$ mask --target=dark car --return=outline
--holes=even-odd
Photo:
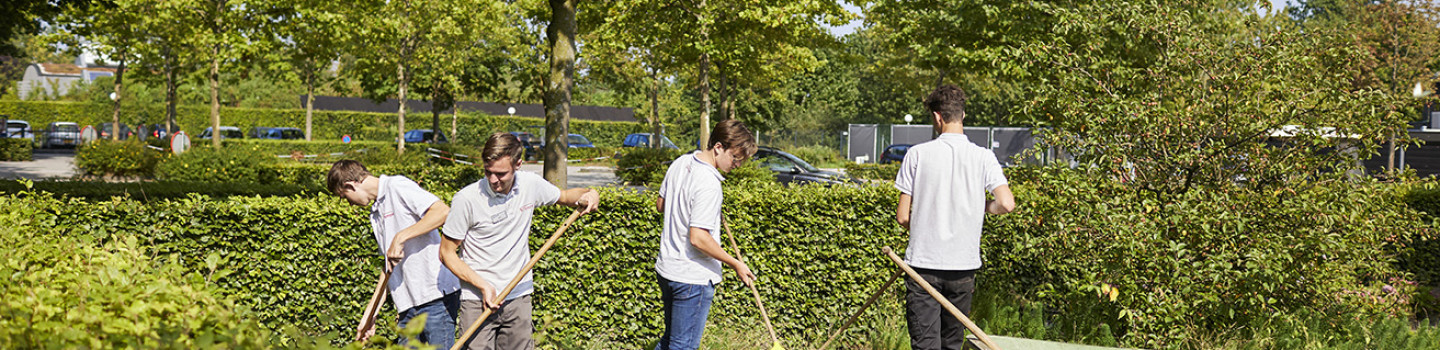
[[[46,127],[44,139],[41,145],[43,148],[66,147],[73,147],[80,143],[80,128],[78,124],[73,122],[52,122]]]
[[[594,148],[593,143],[584,136],[579,134],[572,134],[574,133],[568,135],[567,141],[569,145],[569,148]]]
[[[429,143],[434,133],[434,131],[430,129],[413,129],[407,131],[404,136],[405,143]],[[436,143],[448,143],[448,139],[442,130]]]
[[[141,126],[142,130],[140,137],[145,140],[155,139],[162,140],[166,140],[170,135],[166,124],[150,124]]]
[[[114,128],[112,128],[112,123],[102,123],[96,130],[99,136],[99,139],[111,139]],[[126,140],[135,135],[135,134],[129,126],[123,123],[119,123],[119,140]]]
[[[777,182],[784,184],[796,184],[819,183],[828,185],[861,183],[859,181],[842,174],[836,172],[820,170],[807,162],[791,154],[769,147],[760,147],[750,161],[758,162],[759,167],[775,172]]]
[[[913,145],[907,144],[892,144],[885,149],[877,161],[878,164],[898,163],[903,162],[904,157],[908,150]]]
[[[524,153],[523,157],[527,160],[534,160],[538,158],[540,150],[543,146],[542,139],[528,132],[521,132],[513,131],[509,133],[515,136],[521,142]]]
[[[288,140],[303,139],[305,135],[301,129],[290,127],[256,127],[251,130],[249,138],[264,139]]]
[[[649,148],[651,133],[633,133],[628,135],[627,135],[622,144],[622,147],[638,147]],[[677,149],[680,148],[672,142],[668,137],[661,135],[660,138],[660,148]]]
[[[245,134],[237,127],[229,126],[220,126],[220,139],[243,139]],[[212,128],[207,128],[203,130],[199,138],[202,139],[211,139],[213,132]]]

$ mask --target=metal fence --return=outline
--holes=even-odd
[[[1013,166],[1023,164],[1047,164],[1056,159],[1056,152],[1048,148],[1035,149],[1041,146],[1032,129],[1019,127],[966,127],[964,133],[970,141],[980,146],[993,151],[1004,166]],[[847,137],[847,160],[859,163],[874,163],[887,146],[895,144],[918,144],[934,139],[934,129],[929,125],[850,124]]]

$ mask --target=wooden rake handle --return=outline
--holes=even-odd
[[[362,314],[362,317],[355,336],[356,342],[361,339],[363,330],[369,325],[373,327],[375,320],[375,315],[383,302],[388,292],[386,286],[392,271],[382,269],[382,272],[371,298]]]
[[[534,266],[538,261],[564,233],[582,213],[582,209],[576,209],[545,242],[542,246],[498,295],[502,299],[510,294],[523,278]],[[484,322],[496,310],[487,307],[471,326],[465,330],[463,334],[450,349],[453,350],[460,350],[481,326]]]
[[[822,345],[818,349],[823,350],[828,349],[830,344],[845,330],[851,327],[862,313],[877,301],[879,297],[893,285],[900,277],[904,275],[904,271],[897,270],[887,281],[868,298],[864,304],[853,313],[849,317],[840,327],[836,328]]]
[[[774,329],[765,306],[764,306],[757,288],[753,282],[747,285],[752,293],[756,304],[759,309],[768,332],[771,337],[774,344],[780,344],[778,336]],[[738,246],[735,236],[729,227],[728,220],[724,220],[722,215],[722,226],[731,244],[732,249],[735,251],[737,259],[743,262],[745,260]]]
[[[890,247],[886,246],[881,250],[919,285],[926,291],[949,312],[954,316],[983,343],[990,349],[1000,349],[984,332],[950,302],[946,299],[898,256],[893,251]]]

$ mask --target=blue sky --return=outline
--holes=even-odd
[[[843,26],[826,26],[834,36],[840,37],[855,32],[863,22],[863,19],[857,19]],[[1281,10],[1286,6],[1293,6],[1296,2],[1293,0],[1268,0],[1271,4],[1272,12],[1277,12]],[[842,2],[842,6],[847,10],[861,16],[861,11],[859,7],[847,2]]]

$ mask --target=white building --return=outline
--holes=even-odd
[[[26,67],[22,80],[18,82],[17,93],[21,100],[42,99],[46,96],[53,98],[65,95],[80,81],[93,82],[96,78],[104,76],[114,76],[116,69],[112,66],[108,66],[97,64],[97,57],[92,54],[86,53],[77,58],[74,64],[54,63],[35,63]]]

